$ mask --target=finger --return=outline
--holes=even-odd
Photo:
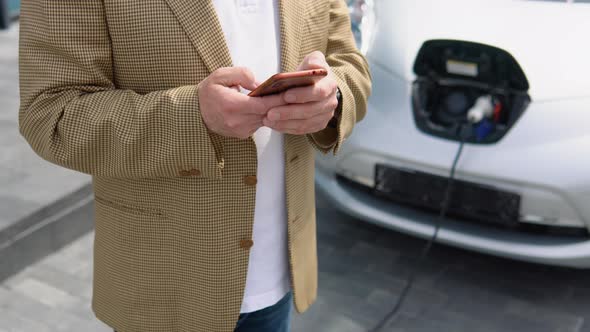
[[[255,77],[252,71],[245,67],[224,67],[226,68],[221,68],[215,71],[213,79],[214,83],[222,85],[227,87],[238,86],[238,85],[246,89],[250,90],[254,90],[257,86]]]
[[[332,78],[328,76],[319,81],[314,85],[289,89],[283,94],[285,102],[290,103],[305,103],[324,100],[332,97],[336,95],[337,87],[337,82]]]
[[[300,70],[321,68],[328,69],[329,67],[326,62],[325,57],[323,53],[319,51],[314,51],[306,56],[303,61],[299,67]]]
[[[325,57],[323,53],[319,51],[314,51],[306,56],[300,65],[299,64],[298,70],[317,69],[322,68],[328,70],[329,66],[326,61]]]
[[[266,118],[271,121],[278,121],[304,119],[309,119],[322,114],[333,112],[337,106],[337,100],[335,96],[331,99],[328,99],[316,102],[311,102],[303,104],[291,104],[280,106],[270,109],[266,115]]]
[[[266,115],[269,110],[276,107],[285,105],[287,104],[284,100],[282,95],[277,94],[260,97],[251,97],[243,94],[236,97],[236,108],[238,108],[240,112],[244,112],[246,114],[259,115]]]
[[[267,119],[264,119],[263,124],[268,127],[283,133],[299,135],[317,132],[325,128],[330,119],[332,114],[328,113],[326,114],[322,114],[312,118],[303,120],[288,120],[275,122],[271,122]]]
[[[233,116],[230,118],[225,119],[224,123],[227,129],[231,131],[245,133],[249,133],[255,131],[263,125],[263,117],[255,115],[256,116],[250,115],[242,115],[240,116]]]
[[[312,118],[325,111],[323,109],[323,103],[319,102],[311,102],[304,104],[292,104],[288,105],[280,106],[270,109],[266,116],[267,119],[274,122],[290,120],[302,120]]]
[[[271,95],[260,97],[253,97],[253,98],[256,102],[260,103],[260,105],[264,110],[263,114],[266,114],[270,109],[281,106],[287,105],[282,94],[273,94],[275,95]]]
[[[303,128],[307,126],[307,120],[291,120],[274,122],[270,122],[268,119],[263,120],[263,124],[266,126],[282,133],[295,134],[299,134],[303,132]]]

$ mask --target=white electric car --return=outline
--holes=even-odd
[[[533,262],[582,268],[590,267],[590,51],[590,1],[430,0],[350,0],[351,18],[362,51],[367,55],[373,77],[373,92],[366,117],[357,125],[337,156],[318,154],[316,181],[318,188],[342,210],[364,220],[420,237],[431,238],[447,186],[450,170],[462,141],[464,148],[457,165],[452,197],[449,202],[449,216],[441,224],[438,242],[490,254]]]

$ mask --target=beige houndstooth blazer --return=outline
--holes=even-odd
[[[120,332],[169,332],[232,331],[238,318],[246,276],[251,241],[256,189],[257,155],[253,140],[227,138],[208,132],[201,119],[196,85],[217,68],[231,66],[231,58],[211,0],[23,0],[20,27],[20,69],[21,107],[19,113],[20,131],[37,154],[49,162],[92,175],[95,197],[94,277],[92,307],[97,317]],[[342,116],[337,130],[328,128],[311,136],[285,136],[286,184],[290,270],[296,310],[302,313],[315,301],[317,289],[316,224],[314,186],[314,149],[335,154],[356,123],[364,116],[371,87],[367,63],[356,49],[344,0],[280,0],[281,71],[293,71],[307,54],[318,49],[325,53],[338,81],[343,97]]]

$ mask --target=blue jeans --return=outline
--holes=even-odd
[[[279,302],[272,306],[253,312],[240,314],[236,327],[234,332],[290,332],[290,319],[292,308],[292,295],[289,291]]]
[[[254,312],[240,314],[234,332],[290,332],[290,319],[292,308],[292,293],[290,292],[274,305]],[[114,332],[118,332],[115,329]]]

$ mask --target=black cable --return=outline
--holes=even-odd
[[[441,210],[435,222],[435,231],[429,240],[423,248],[417,263],[411,271],[405,286],[400,295],[393,309],[373,328],[368,331],[371,332],[379,332],[384,327],[396,319],[400,309],[403,305],[408,294],[414,282],[417,272],[430,252],[433,245],[436,242],[442,221],[445,219],[450,203],[452,195],[453,184],[454,184],[456,168],[464,147],[465,140],[464,129],[464,124],[459,125],[459,131],[460,143],[453,162],[448,179],[447,186],[443,200],[441,204]]]

